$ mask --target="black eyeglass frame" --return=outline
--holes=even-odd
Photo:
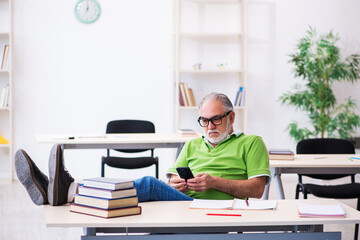
[[[216,115],[209,119],[201,117],[201,115],[197,120],[198,122],[201,127],[207,127],[209,124],[210,121],[213,125],[217,126],[222,124],[222,119],[229,115],[232,111],[231,109],[230,111],[229,111],[223,115],[221,116]],[[215,124],[213,121],[216,117],[217,120],[220,120],[220,123]],[[206,125],[202,125],[201,122],[202,120],[206,120],[207,122],[207,124]]]

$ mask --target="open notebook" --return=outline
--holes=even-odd
[[[273,200],[259,200],[255,201],[249,200],[247,205],[245,200],[238,199],[228,200],[212,200],[194,199],[190,205],[189,208],[198,209],[227,209],[258,210],[269,210],[276,209],[277,201]]]

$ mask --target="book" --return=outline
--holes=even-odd
[[[8,56],[9,49],[9,45],[6,44],[4,47],[3,57],[2,59],[1,70],[4,70],[6,68]]]
[[[239,106],[242,94],[243,88],[244,87],[239,87],[239,90],[237,92],[234,104],[234,106]]]
[[[135,188],[128,189],[112,190],[111,190],[96,188],[81,186],[79,186],[78,190],[79,190],[78,194],[83,195],[91,196],[96,197],[111,199],[122,198],[128,197],[132,197],[137,195],[137,192]]]
[[[136,196],[134,197],[111,199],[102,198],[76,194],[74,199],[74,203],[81,205],[83,205],[100,208],[107,209],[111,209],[123,207],[128,207],[137,206],[138,204],[138,199]]]
[[[180,92],[184,101],[184,106],[189,106],[189,105],[186,95],[185,90],[186,92],[184,85],[183,81],[182,83],[181,81],[179,85],[180,87]]]
[[[238,98],[240,98],[239,103],[237,106],[244,106],[245,98],[245,87],[242,87],[241,94],[242,95]]]
[[[184,99],[182,94],[180,84],[179,86],[179,105],[181,106],[185,106],[185,104]]]
[[[176,131],[182,135],[199,135],[194,131],[196,130],[190,129],[179,129]]]
[[[191,106],[196,106],[195,98],[193,92],[194,91],[190,88],[188,89],[189,91],[189,93],[191,101]]]
[[[101,188],[104,189],[113,190],[124,189],[133,188],[134,186],[134,182],[132,181],[124,181],[119,179],[111,178],[100,177],[96,178],[93,178],[83,179],[83,185],[87,187]]]
[[[276,209],[277,204],[277,200],[261,200],[255,201],[249,200],[247,205],[246,200],[239,199],[227,200],[214,200],[194,199],[190,205],[189,208],[200,209],[231,209],[236,210],[234,209],[249,210],[271,210]]]
[[[346,213],[344,209],[341,204],[324,205],[306,204],[308,203],[299,202],[298,205],[298,212],[300,217],[345,217]]]
[[[1,89],[0,102],[0,108],[3,108],[4,107],[5,99],[6,92],[6,88],[5,87]]]
[[[9,103],[9,95],[10,87],[8,83],[5,88],[5,93],[3,105],[4,108],[8,107]]]
[[[270,148],[269,150],[268,148],[268,152],[269,154],[290,155],[294,155],[294,152],[289,149],[284,149]]]
[[[189,89],[186,83],[183,83],[183,85],[185,92],[184,90],[185,94],[186,100],[188,104],[187,106],[193,106],[192,103],[190,95]]]
[[[106,218],[118,217],[123,216],[137,215],[141,214],[142,208],[141,210],[141,206],[130,207],[113,209],[105,209],[86,206],[80,205],[73,203],[70,206],[70,210],[71,212],[80,213],[88,215]]]
[[[292,154],[287,155],[283,154],[269,154],[269,160],[294,160],[295,158],[293,154],[291,155]]]

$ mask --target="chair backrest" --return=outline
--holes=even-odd
[[[353,143],[347,140],[342,139],[326,138],[317,138],[313,139],[305,139],[298,142],[296,149],[296,153],[299,154],[355,154],[355,148]]]
[[[144,120],[133,120],[129,119],[127,120],[116,120],[110,121],[107,125],[106,129],[106,133],[155,133],[155,126],[152,122]],[[153,150],[151,149],[113,149],[120,152],[125,152],[130,153],[147,151],[148,150]]]

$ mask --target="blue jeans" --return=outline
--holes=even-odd
[[[189,201],[194,199],[190,197],[170,186],[162,181],[150,176],[146,176],[136,180],[134,180],[134,185],[137,190],[137,194],[139,202],[152,201],[176,201],[187,200]]]

